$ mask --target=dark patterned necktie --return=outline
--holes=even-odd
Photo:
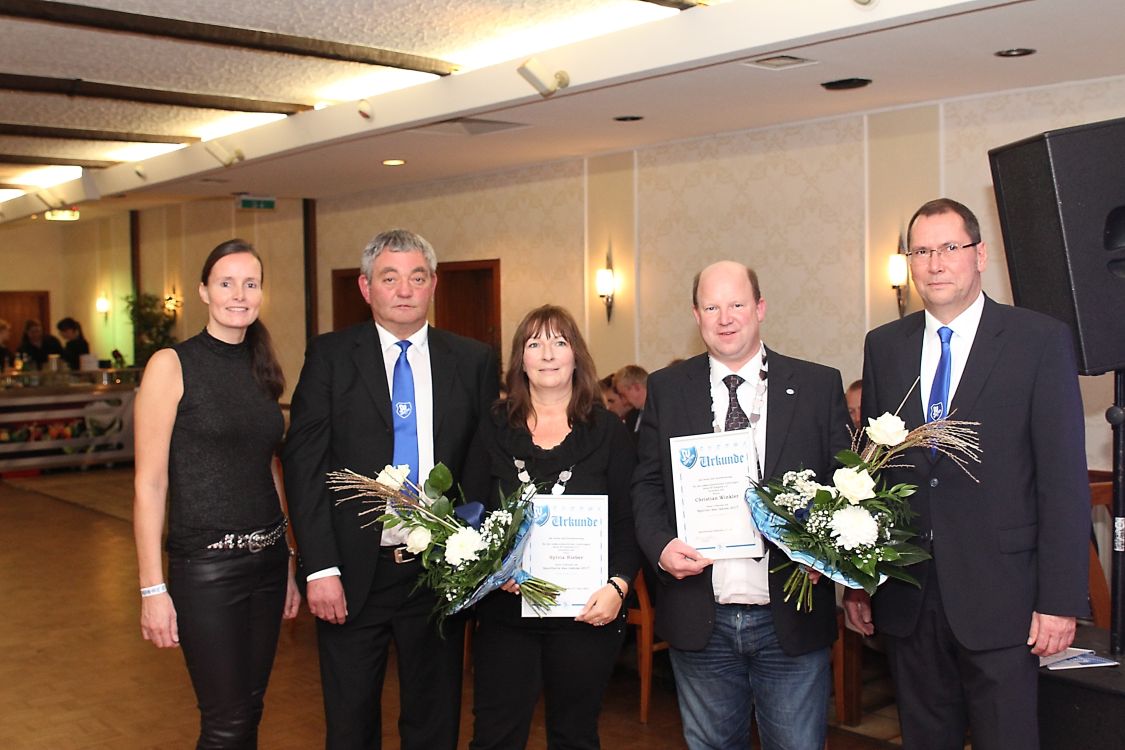
[[[744,382],[743,378],[734,373],[723,378],[723,382],[727,386],[729,394],[729,405],[726,417],[724,431],[731,431],[749,428],[750,420],[738,401],[737,394],[738,387]]]

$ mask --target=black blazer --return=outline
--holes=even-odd
[[[951,460],[921,448],[907,453],[904,460],[914,466],[885,472],[887,483],[907,482],[919,486],[910,501],[924,542],[931,531],[934,559],[908,569],[924,583],[936,572],[946,616],[959,643],[972,650],[993,649],[1026,643],[1032,612],[1071,616],[1088,615],[1086,592],[1090,517],[1083,416],[1074,347],[1069,330],[1060,322],[1029,310],[1000,305],[986,298],[981,321],[950,410],[953,419],[978,421],[983,463],[970,468],[979,483],[966,476]],[[864,419],[897,409],[918,376],[925,323],[922,311],[871,331],[866,338],[862,411]],[[922,597],[920,589],[892,580],[880,588],[873,600],[876,627],[892,636],[908,636],[916,625]],[[900,414],[910,429],[924,420],[919,386],[915,386]]]
[[[362,507],[357,500],[336,504],[340,496],[326,488],[326,473],[347,468],[373,477],[393,459],[393,434],[390,397],[378,334],[373,322],[367,322],[320,336],[310,342],[299,381],[292,400],[291,424],[282,453],[288,506],[300,552],[298,560],[298,580],[303,582],[308,574],[334,566],[339,567],[351,618],[361,612],[376,570],[382,524],[367,525],[357,514]],[[487,345],[431,327],[428,334],[433,392],[434,460],[447,464],[457,481],[475,430],[499,392],[495,358]]]
[[[633,484],[634,516],[639,544],[656,570],[662,549],[677,535],[668,438],[712,432],[712,416],[708,356],[703,354],[650,375],[638,450],[638,465]],[[828,481],[828,473],[836,464],[834,454],[850,446],[849,423],[840,373],[835,369],[769,352],[769,379],[767,397],[766,448],[762,473],[770,479],[790,470],[813,469],[821,481]],[[678,580],[660,570],[660,589],[655,629],[675,648],[694,651],[706,647],[714,622],[714,597],[710,567],[701,574]],[[794,601],[784,602],[782,588],[791,568],[769,574],[771,608],[780,645],[787,654],[796,655],[831,645],[836,635],[834,585],[825,578],[815,587],[813,613],[797,613]],[[774,563],[780,562],[779,551],[770,556]]]

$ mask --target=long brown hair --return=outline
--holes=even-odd
[[[285,386],[284,376],[273,347],[271,337],[266,326],[257,318],[247,329],[245,339],[251,354],[251,366],[253,375],[256,381],[271,398],[278,399],[284,390]],[[201,284],[207,285],[211,271],[216,263],[224,257],[239,253],[248,253],[258,261],[262,271],[262,281],[264,285],[264,264],[260,256],[251,244],[241,239],[232,239],[220,244],[213,249],[205,261],[201,274]]]
[[[568,423],[589,422],[595,403],[600,400],[600,389],[592,357],[573,317],[565,308],[553,305],[544,305],[529,312],[519,324],[513,337],[509,364],[505,377],[508,396],[506,402],[508,424],[514,428],[526,427],[528,418],[534,414],[528,380],[523,363],[524,348],[528,340],[537,336],[561,336],[571,346],[575,365],[571,398],[567,408]]]

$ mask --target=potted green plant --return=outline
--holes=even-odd
[[[176,320],[175,311],[167,311],[163,299],[152,293],[140,293],[136,295],[130,295],[125,298],[134,333],[135,366],[144,367],[151,356],[158,350],[177,343],[177,338],[171,333]]]

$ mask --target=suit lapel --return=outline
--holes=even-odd
[[[437,329],[430,327],[428,333],[433,410],[433,429],[435,450],[443,416],[450,410],[444,407],[451,398],[457,363],[456,358],[443,333]]]
[[[891,400],[886,401],[889,411],[902,403],[902,407],[898,414],[904,421],[908,429],[912,429],[923,424],[924,414],[922,402],[926,394],[922,394],[919,379],[923,338],[925,330],[925,318],[923,313],[919,313],[905,321],[906,330],[903,345],[896,350],[896,378],[890,385]]]
[[[372,323],[362,327],[356,340],[353,352],[353,362],[360,377],[373,401],[377,412],[388,426],[392,425],[390,406],[390,395],[386,378],[386,371],[376,326]]]
[[[1004,347],[1004,341],[1002,335],[1004,327],[996,303],[986,297],[981,319],[966,364],[951,405],[951,413],[955,419],[965,419],[972,413],[976,402],[986,381],[997,363]]]
[[[713,420],[709,360],[707,354],[701,354],[684,364],[686,385],[681,395],[687,417],[685,435],[693,435],[714,432]]]
[[[773,476],[785,443],[793,417],[797,400],[800,396],[800,389],[795,372],[787,358],[768,349],[768,366],[765,459],[763,468],[763,480]]]

